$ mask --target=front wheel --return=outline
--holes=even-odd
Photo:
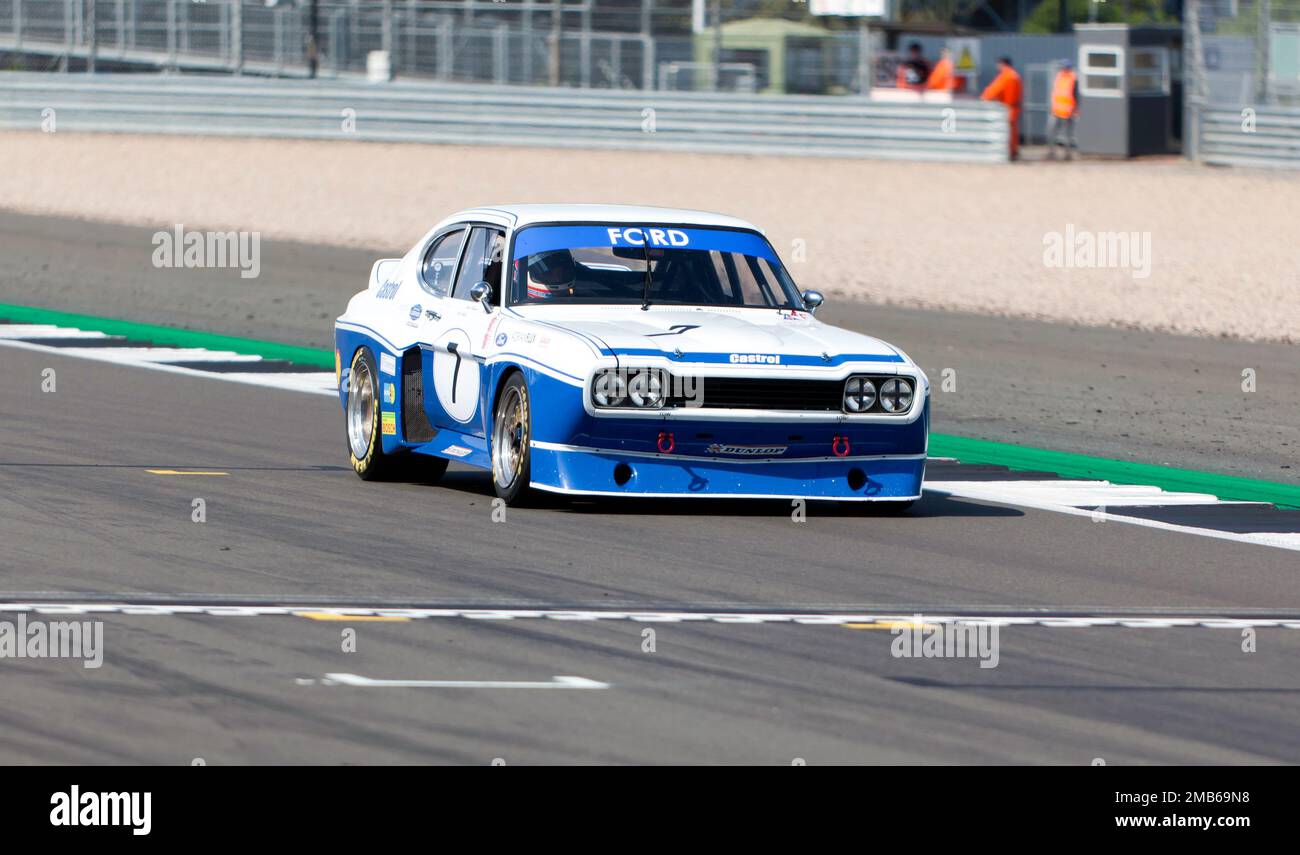
[[[493,483],[495,494],[511,506],[523,504],[533,497],[530,485],[531,459],[531,409],[527,385],[522,374],[514,373],[508,379],[498,399],[495,410],[491,452]]]

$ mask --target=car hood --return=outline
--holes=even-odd
[[[735,364],[816,364],[862,361],[904,362],[900,352],[883,341],[821,323],[806,312],[769,309],[692,308],[652,307],[644,311],[636,306],[528,306],[515,308],[521,317],[555,326],[591,339],[623,361],[660,356],[680,362],[721,362]]]

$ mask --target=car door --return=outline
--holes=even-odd
[[[481,436],[485,434],[485,420],[479,408],[485,369],[483,362],[489,342],[489,331],[499,310],[505,247],[505,229],[494,226],[475,224],[470,230],[464,245],[449,296],[439,302],[442,314],[430,342],[431,368],[430,377],[436,395],[426,397],[434,426]],[[491,296],[481,302],[474,301],[471,296],[474,285],[485,281],[491,289]]]

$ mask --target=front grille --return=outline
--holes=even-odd
[[[841,412],[844,380],[817,380],[715,377],[699,378],[696,399],[704,409],[750,409],[823,412]],[[688,407],[688,397],[679,389],[674,389],[674,396],[669,399],[669,407]]]

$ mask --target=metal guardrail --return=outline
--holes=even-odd
[[[1227,108],[1208,106],[1200,111],[1199,158],[1209,164],[1300,169],[1300,108],[1265,107]]]
[[[37,130],[52,122],[57,131],[93,131],[577,147],[984,162],[1007,160],[1008,125],[1002,105],[970,101],[942,103],[876,103],[850,96],[763,96],[670,92],[630,92],[468,84],[429,84],[270,80],[142,75],[0,74],[0,128]]]

